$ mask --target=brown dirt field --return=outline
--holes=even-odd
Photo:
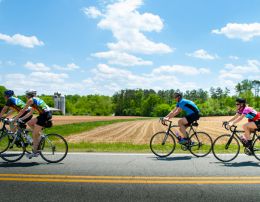
[[[157,119],[153,119],[151,120],[145,120],[117,123],[110,125],[96,128],[96,129],[78,134],[69,136],[65,139],[72,143],[87,142],[101,142],[106,143],[119,142],[123,142],[137,144],[148,144],[153,134],[160,131],[165,131],[166,127],[161,125]],[[230,119],[232,117],[202,117],[199,121],[199,127],[197,127],[197,131],[202,131],[206,132],[214,139],[222,134],[228,134],[229,132],[222,128],[222,122]],[[247,121],[245,120],[238,124],[238,129],[242,131],[241,125]],[[174,125],[178,119],[173,119]]]
[[[140,118],[142,117],[128,116],[53,116],[52,120],[54,125],[61,125],[74,123],[85,122],[102,121],[114,120],[123,119],[131,119]]]

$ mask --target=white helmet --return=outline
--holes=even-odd
[[[33,89],[30,89],[25,92],[25,93],[27,97],[32,97],[36,96],[37,92],[37,91]]]

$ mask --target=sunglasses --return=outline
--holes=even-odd
[[[237,106],[241,104],[237,103],[236,103]]]

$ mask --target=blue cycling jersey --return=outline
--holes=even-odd
[[[192,101],[188,100],[182,98],[177,104],[177,105],[175,106],[180,108],[188,115],[195,113],[199,113],[199,110],[197,106]]]
[[[13,97],[9,97],[6,103],[6,106],[9,107],[13,108],[14,110],[18,112],[24,108],[25,107],[25,103],[20,99],[16,97],[12,96]]]

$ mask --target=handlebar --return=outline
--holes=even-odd
[[[237,129],[236,131],[237,126],[235,125],[230,126],[230,128],[227,128],[228,122],[226,121],[224,121],[222,125],[222,128],[223,126],[226,130],[230,130],[232,132],[237,132]]]
[[[164,122],[169,122],[171,126],[172,122],[173,121],[166,120],[165,121],[163,117],[160,117],[159,120],[159,122],[163,123],[161,124],[167,126],[169,125]]]

